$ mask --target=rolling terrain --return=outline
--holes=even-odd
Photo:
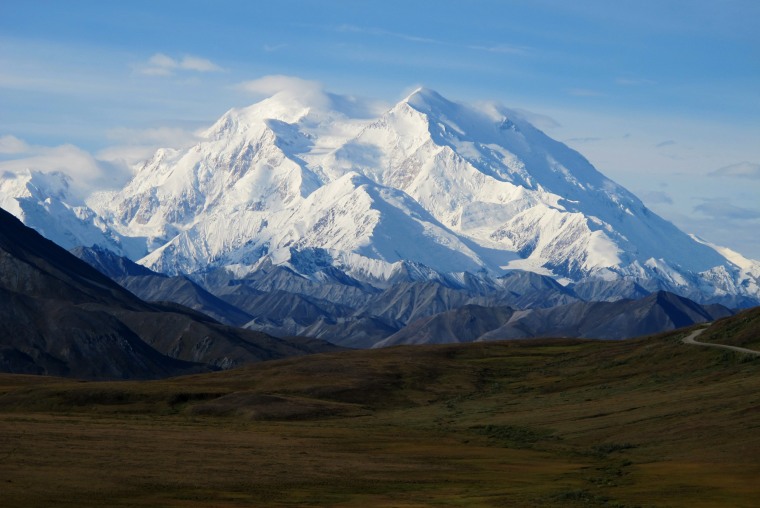
[[[718,343],[747,348],[756,350],[760,350],[760,308],[753,308],[745,311],[737,315],[735,319],[718,321],[701,335],[699,341]]]
[[[352,279],[328,267],[319,281],[312,281],[284,267],[263,267],[250,276],[236,280],[214,270],[203,282],[215,291],[214,295],[186,276],[169,276],[155,272],[103,248],[73,248],[72,253],[145,300],[175,302],[211,316],[220,321],[281,337],[300,336],[316,337],[345,347],[362,348],[407,344],[448,343],[538,337],[570,337],[619,339],[666,331],[729,316],[733,311],[718,304],[701,305],[686,298],[664,291],[612,302],[581,301],[571,288],[563,287],[551,278],[530,272],[514,271],[495,279],[478,278],[474,276],[442,277],[437,280],[415,280],[414,265],[404,273],[398,272],[392,285],[382,289]]]
[[[323,341],[299,339],[287,340],[252,331],[223,325],[205,315],[174,303],[145,302],[109,278],[26,226],[0,208],[0,372],[53,375],[92,379],[156,378],[194,372],[228,368],[251,362],[337,349]]]
[[[412,346],[323,354],[261,363],[233,370],[156,381],[130,382],[79,382],[54,378],[0,375],[0,478],[4,506],[358,506],[481,506],[752,507],[760,495],[760,434],[760,358],[680,342],[692,329],[657,336],[621,341],[552,339],[429,346]],[[758,337],[757,308],[714,323],[702,332],[701,341],[725,333]]]

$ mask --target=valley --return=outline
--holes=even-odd
[[[760,161],[759,1],[700,2],[687,8],[674,2],[349,2],[332,0],[261,2],[55,2],[3,2],[0,25],[0,508],[98,507],[193,508],[278,507],[757,508],[760,504]]]
[[[759,360],[749,355],[681,343],[688,330],[626,341],[551,339],[431,346],[410,346],[323,354],[261,363],[228,371],[152,381],[82,382],[52,378],[4,375],[0,379],[0,478],[5,506],[309,506],[684,506],[752,506],[758,496],[760,404]],[[716,340],[725,328],[758,336],[760,313],[755,309],[714,323],[699,336],[702,341]]]

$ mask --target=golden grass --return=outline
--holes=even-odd
[[[564,340],[398,348],[330,354],[264,363],[232,371],[158,381],[98,383],[4,375],[0,376],[0,490],[3,507],[54,506],[164,506],[168,507],[245,506],[641,506],[752,506],[760,496],[760,362],[726,357],[718,350],[680,344],[683,333],[635,341],[599,342]]]
[[[573,468],[542,453],[528,450],[511,450],[480,445],[465,446],[452,436],[431,436],[429,432],[357,423],[357,427],[327,425],[240,423],[170,418],[137,420],[55,416],[23,417],[4,415],[0,420],[3,435],[12,445],[2,447],[5,457],[0,468],[5,506],[238,506],[252,503],[276,506],[323,505],[383,506],[387,504],[426,505],[431,498],[445,498],[488,506],[488,498],[499,495],[494,488],[519,495],[520,490],[538,480],[549,481]]]

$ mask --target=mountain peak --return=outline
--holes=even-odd
[[[455,105],[436,91],[425,87],[419,87],[406,97],[402,102],[424,113],[430,113],[434,111],[450,111]]]
[[[405,103],[411,100],[416,97],[427,98],[431,97],[434,98],[442,98],[442,96],[436,91],[430,88],[423,86],[419,86],[408,95],[404,100]]]
[[[497,276],[517,267],[573,281],[595,278],[629,279],[643,287],[669,289],[688,295],[697,290],[706,299],[728,293],[760,297],[760,283],[753,264],[728,260],[711,246],[702,245],[644,207],[635,196],[600,173],[583,156],[531,126],[529,122],[501,107],[487,108],[451,101],[432,89],[419,87],[388,111],[368,113],[365,100],[333,95],[315,87],[295,87],[248,107],[229,111],[194,148],[160,153],[142,167],[130,184],[107,201],[89,201],[99,215],[86,210],[55,208],[40,198],[17,203],[15,212],[30,221],[44,222],[46,232],[70,229],[85,217],[91,234],[75,236],[85,245],[142,242],[146,265],[173,273],[198,271],[235,264],[253,266],[265,254],[293,248],[326,249],[347,271],[385,273],[389,262],[419,262],[439,272],[483,271]],[[0,179],[0,191],[11,181]]]

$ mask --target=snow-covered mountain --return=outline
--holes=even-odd
[[[143,251],[141,239],[132,239],[121,236],[90,208],[73,196],[70,190],[70,178],[59,172],[47,173],[31,170],[26,170],[20,173],[7,172],[0,175],[0,207],[14,215],[25,224],[62,247],[69,249],[79,246],[99,245],[116,253],[134,256]]]
[[[497,276],[513,269],[531,270],[568,283],[583,281],[585,293],[624,296],[628,290],[669,290],[700,301],[760,302],[759,264],[690,237],[645,207],[638,198],[597,171],[583,156],[539,131],[516,112],[500,106],[470,106],[449,101],[432,90],[420,88],[377,118],[357,118],[339,97],[328,95],[299,100],[282,93],[246,108],[230,110],[204,133],[203,140],[188,150],[161,149],[138,169],[132,181],[122,190],[91,196],[85,208],[68,206],[60,192],[37,196],[34,207],[45,208],[48,197],[78,218],[89,235],[74,233],[71,241],[99,243],[137,259],[151,269],[166,273],[203,273],[223,267],[240,277],[264,264],[285,265],[304,275],[318,278],[325,272],[307,267],[332,266],[351,279],[376,283],[380,286],[402,268],[413,266],[420,278],[445,273],[466,272]],[[30,225],[44,227],[44,220],[28,212],[17,188],[12,192],[5,192],[4,203],[16,200]]]

